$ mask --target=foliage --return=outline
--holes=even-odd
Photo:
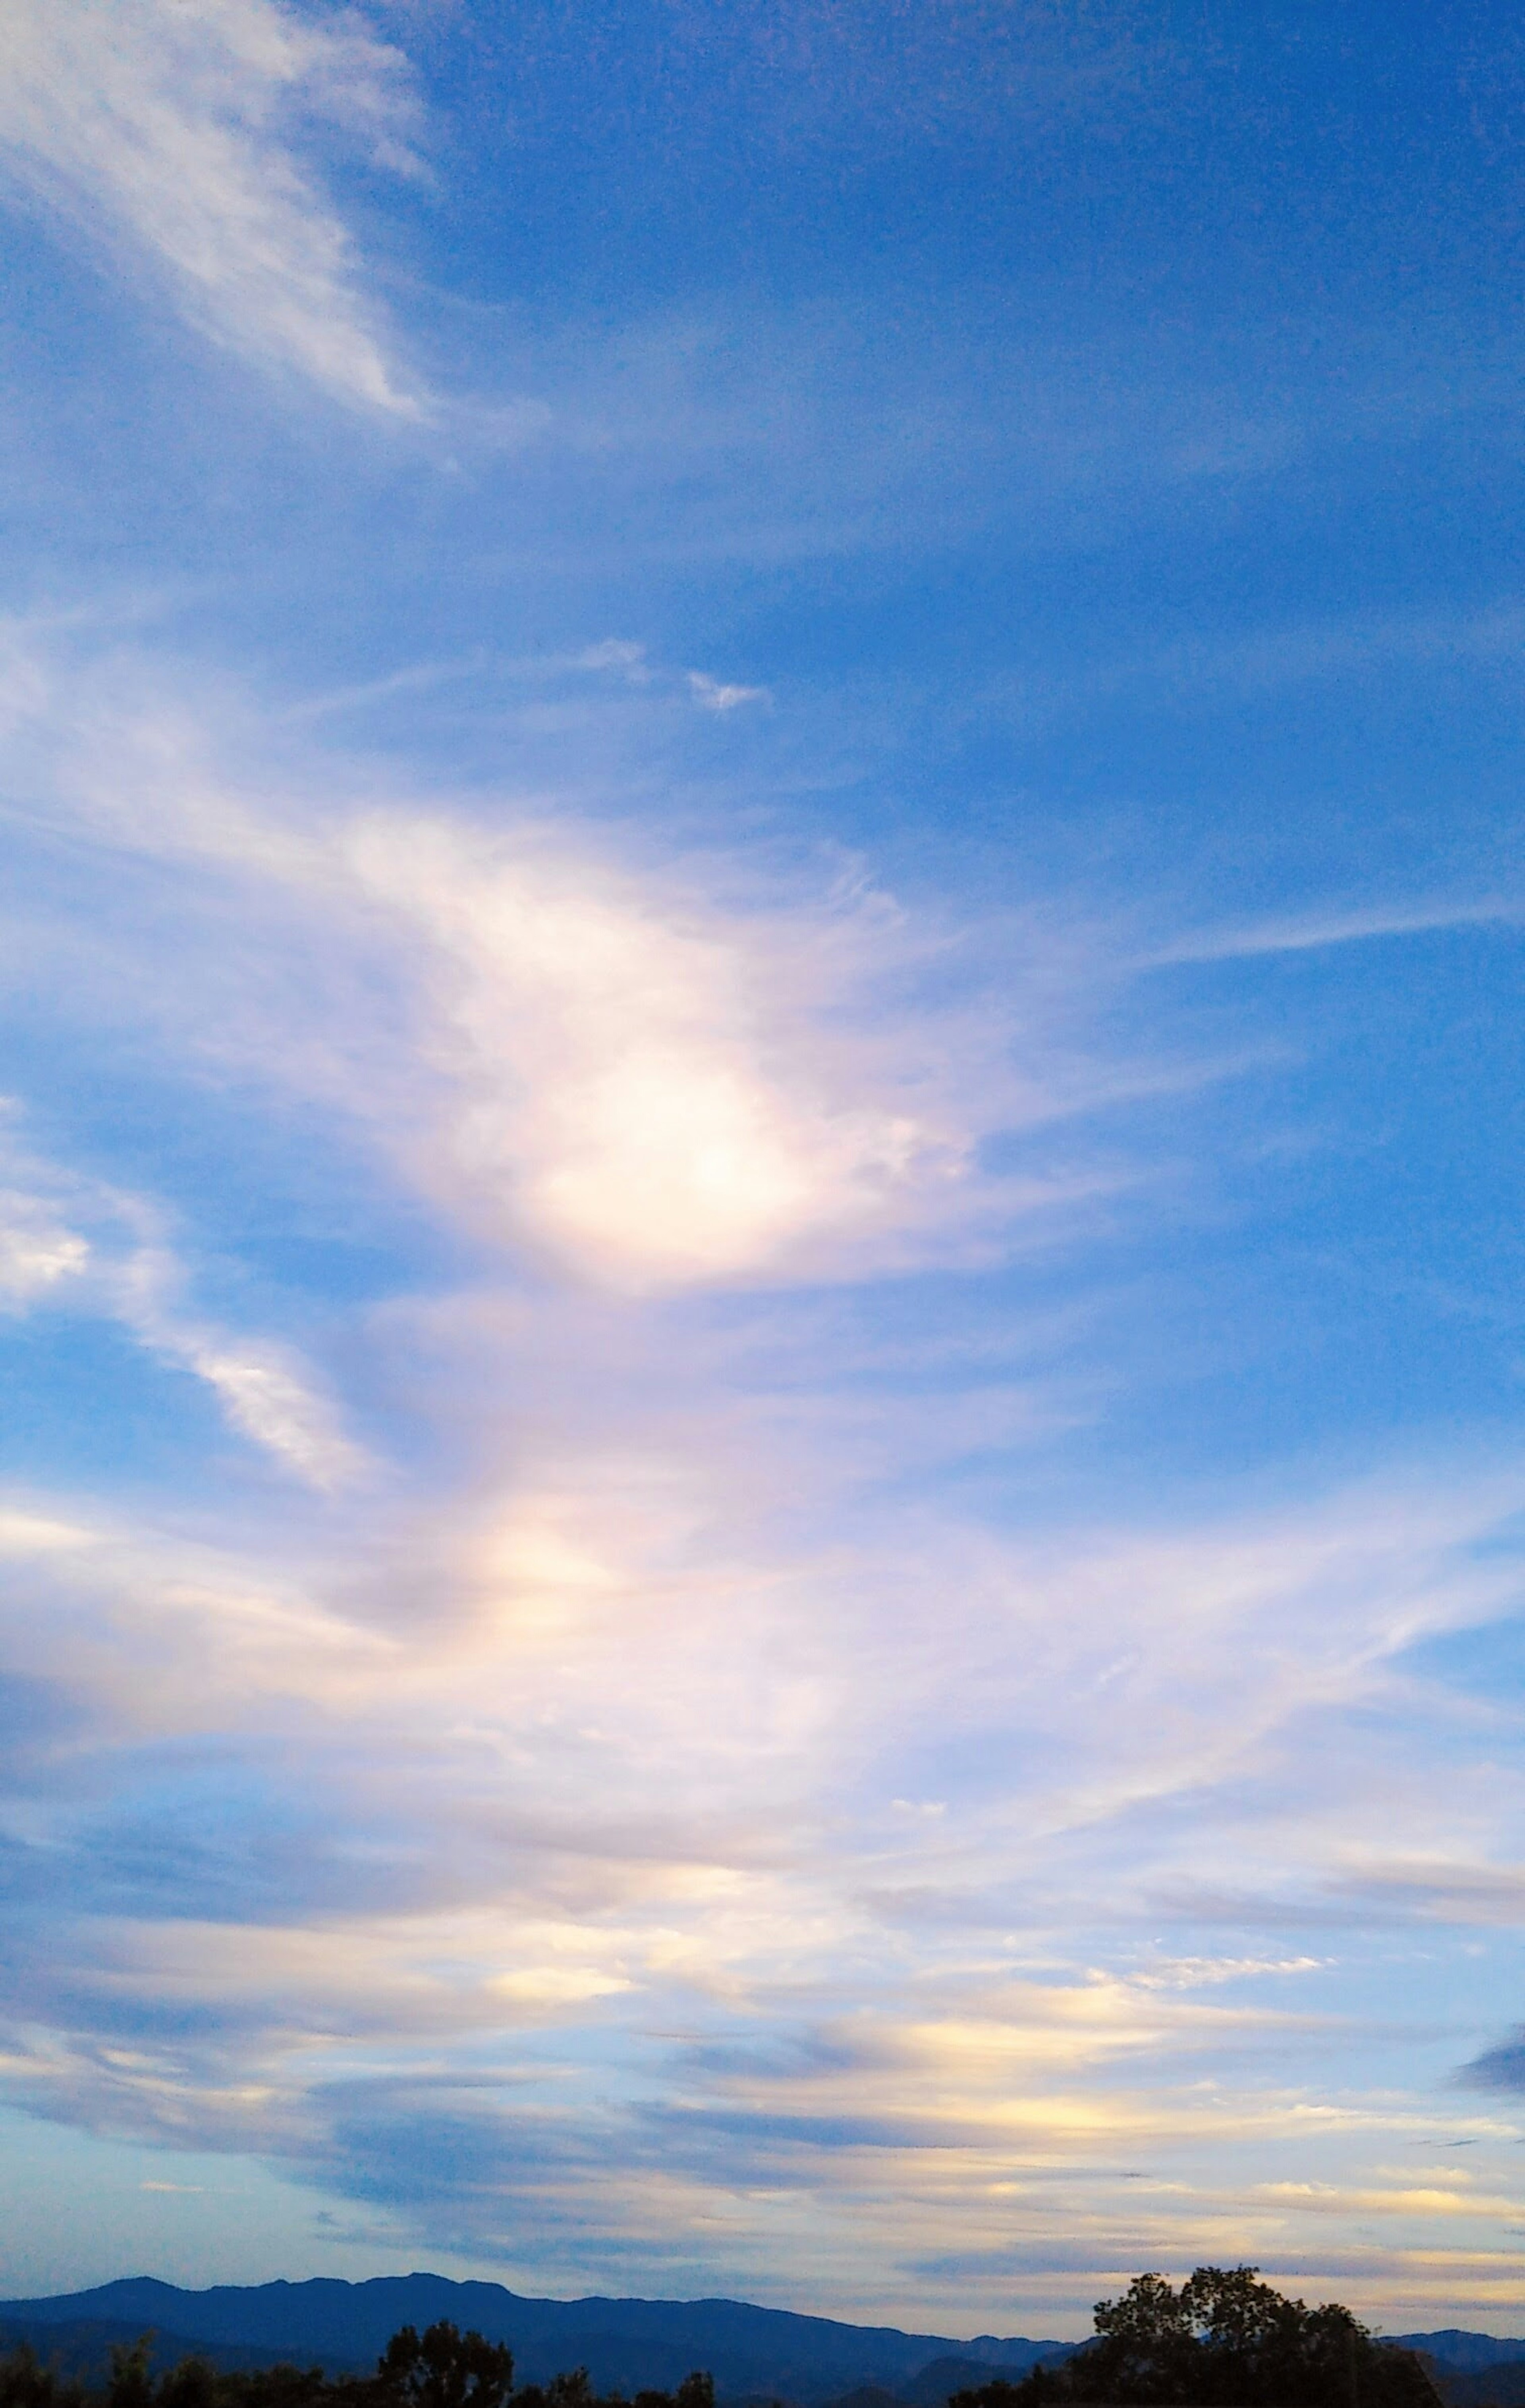
[[[628,2408],[617,2396],[600,2401],[585,2366],[558,2373],[547,2384],[513,2390],[513,2358],[509,2347],[440,2321],[422,2333],[406,2326],[390,2339],[372,2377],[327,2377],[321,2367],[303,2369],[287,2363],[255,2371],[221,2372],[202,2357],[188,2357],[159,2375],[153,2371],[151,2334],[112,2349],[106,2381],[92,2386],[66,2381],[25,2344],[0,2359],[0,2408]],[[712,2377],[697,2371],[685,2376],[674,2393],[651,2389],[638,2394],[634,2408],[715,2408]]]
[[[391,2339],[378,2364],[377,2382],[391,2408],[503,2408],[512,2387],[513,2359],[507,2345],[492,2344],[474,2330],[462,2335],[453,2324],[441,2320],[427,2329],[421,2339],[412,2326],[402,2327]]]
[[[144,2335],[133,2346],[116,2345],[110,2351],[110,2373],[107,2390],[108,2408],[153,2408],[155,2386],[150,2360],[151,2335]]]
[[[1013,2382],[1009,2377],[996,2376],[985,2385],[959,2391],[951,2397],[947,2408],[1049,2408],[1074,2398],[1065,2373],[1039,2363],[1019,2382]]]
[[[1118,2408],[1438,2408],[1439,2397],[1415,2356],[1380,2344],[1348,2310],[1335,2303],[1310,2308],[1259,2281],[1257,2268],[1199,2268],[1178,2289],[1158,2272],[1138,2276],[1120,2299],[1100,2302],[1095,2311],[1096,2339],[1058,2369],[1039,2366],[1019,2385],[1001,2379],[956,2396],[949,2408],[1040,2408],[1043,2402],[1105,2402]]]
[[[206,2359],[192,2356],[180,2361],[162,2377],[153,2397],[156,2408],[219,2408],[219,2385],[216,2371]]]
[[[363,2384],[329,2384],[321,2367],[302,2369],[287,2362],[252,2372],[239,2371],[216,2375],[216,2408],[315,2408],[315,2402],[354,2399],[357,2408],[361,2397],[369,2387]]]
[[[30,2344],[23,2344],[0,2361],[0,2408],[82,2408],[83,2394],[79,2385],[64,2380],[54,2367],[41,2365]]]

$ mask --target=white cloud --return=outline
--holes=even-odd
[[[1478,900],[1368,907],[1342,911],[1318,911],[1203,931],[1176,940],[1147,956],[1144,967],[1164,967],[1254,958],[1462,929],[1518,928],[1525,917],[1525,902],[1493,896]]]
[[[161,1355],[188,1369],[212,1388],[229,1422],[308,1484],[325,1491],[357,1478],[366,1462],[362,1452],[342,1433],[335,1408],[316,1391],[309,1373],[291,1350],[180,1324],[174,1318],[154,1318],[139,1324],[141,1333]]]
[[[632,684],[648,683],[654,675],[647,660],[645,645],[633,640],[611,638],[585,648],[571,657],[571,666],[589,671],[611,670],[624,676]],[[555,656],[552,656],[551,666],[555,666]]]
[[[344,404],[397,416],[418,416],[422,404],[396,366],[377,309],[365,292],[352,239],[295,144],[301,120],[327,119],[393,167],[406,167],[407,93],[400,57],[349,17],[314,19],[265,0],[24,0],[9,14],[0,59],[0,139],[17,179],[68,222],[152,265],[168,280],[185,313],[213,339],[266,366],[295,372]]]
[[[692,671],[688,673],[688,685],[696,702],[702,709],[723,714],[753,702],[766,701],[770,698],[768,688],[719,681],[706,673]]]
[[[46,707],[65,743],[48,769],[59,817],[103,846],[178,864],[184,877],[172,990],[148,946],[129,972],[151,1015],[186,1014],[195,1051],[338,1108],[446,1211],[496,1245],[534,1250],[611,1287],[640,1291],[803,1275],[850,1276],[995,1242],[1013,1223],[1081,1206],[1104,1180],[1073,1164],[1004,1182],[975,1175],[977,1143],[991,1127],[1030,1127],[1081,1109],[1090,1095],[1078,1048],[1070,1045],[1048,1081],[1039,1004],[1025,1023],[1047,941],[1032,932],[1032,968],[1008,948],[998,971],[961,969],[954,942],[935,924],[918,927],[871,887],[744,876],[733,860],[655,865],[627,856],[596,825],[517,806],[329,803],[336,765],[319,756],[277,779],[225,767],[196,724],[170,708],[123,706],[62,681]]]
[[[1007,1243],[1039,1194],[984,1175],[977,1142],[1125,1085],[1052,1039],[1066,995],[1101,983],[1097,949],[1038,920],[961,1003],[956,948],[863,883],[638,850],[606,824],[502,796],[376,796],[368,769],[283,727],[281,763],[154,693],[59,672],[36,740],[13,791],[51,800],[81,893],[111,892],[65,980],[79,1014],[133,1026],[162,1078],[188,1063],[274,1144],[323,1124],[300,1189],[359,1217],[378,1162],[479,1246],[456,1286],[348,1312],[343,1343],[355,1395],[406,1396],[424,1438],[406,1471],[346,1498],[350,1441],[301,1357],[209,1321],[151,1211],[113,1224],[61,1178],[10,1183],[90,1251],[55,1291],[97,1298],[332,1500],[240,1536],[216,1485],[138,1527],[43,1495],[2,1516],[7,1669],[81,1716],[71,1766],[13,1811],[38,1880],[70,1869],[47,1959],[14,1971],[8,2086],[65,2120],[283,2157],[310,2179],[393,2195],[424,2244],[502,2249],[529,2182],[555,2228],[692,2248],[694,2281],[808,2262],[860,2307],[885,2264],[961,2252],[958,2292],[1011,2299],[1013,2251],[1066,2251],[1085,2300],[1121,2255],[1282,2251],[1373,2187],[1361,2157],[1431,2129],[1414,2088],[1354,2097],[1320,1967],[1374,1916],[1426,1917],[1503,1860],[1516,1794],[1500,1764],[1443,1762],[1443,1706],[1399,1698],[1395,1660],[1417,1641],[1508,1610],[1519,1469],[1431,1465],[1275,1510],[1125,1516],[1055,1504],[1020,1459],[1045,1416],[1001,1313],[955,1326],[950,1282],[907,1329],[884,1296],[669,1301],[705,1284],[831,1280]],[[180,1783],[209,1747],[239,1770],[239,1869],[197,1844]],[[483,2161],[428,2186],[429,2119],[457,2114],[457,2084]],[[128,1911],[95,1880],[118,1832],[164,1893]],[[1016,1465],[993,1502],[945,1463],[982,1453]],[[1316,2180],[1315,2204],[1247,2186],[1255,2176]],[[1419,1908],[1393,1885],[1438,1875]]]
[[[309,1485],[325,1490],[355,1479],[366,1462],[295,1350],[266,1338],[239,1337],[201,1321],[184,1308],[185,1270],[164,1236],[161,1215],[143,1199],[60,1171],[27,1152],[17,1138],[15,1122],[0,1098],[0,1165],[11,1179],[0,1191],[0,1305],[19,1313],[66,1297],[76,1312],[108,1318],[126,1329],[151,1354],[208,1383],[230,1424]]]
[[[208,1733],[240,1765],[273,1760],[312,1820],[298,1864],[282,1855],[279,1916],[201,1909],[194,1851],[174,1873],[174,1910],[124,1910],[111,1886],[8,1973],[6,2088],[54,2115],[180,2145],[247,2149],[363,2186],[367,2119],[382,2128],[410,2229],[440,2239],[408,2194],[409,2155],[461,2097],[484,2153],[447,2212],[488,2250],[531,2184],[543,2209],[618,2231],[711,2231],[746,2188],[745,2263],[760,2270],[806,2244],[790,2202],[809,2200],[816,2245],[848,2298],[893,2256],[1067,2247],[1081,2285],[1126,2246],[1190,2258],[1215,2229],[1245,2254],[1285,2253],[1369,2194],[1434,2252],[1456,2204],[1442,2184],[1377,2180],[1380,2164],[1457,2121],[1391,2088],[1308,2097],[1340,2028],[1288,1983],[1319,1970],[1309,1951],[1086,1966],[1072,1895],[1014,1911],[1013,1881],[1073,1872],[1057,1855],[1081,1788],[1101,1846],[1080,1884],[1093,1914],[1115,1882],[1132,1899],[1185,1851],[1325,1881],[1358,1829],[1395,1844],[1437,1824],[1433,1758],[1413,1752],[1395,1793],[1370,1742],[1386,1656],[1414,1635],[1488,1611],[1500,1575],[1486,1557],[1519,1498],[1519,1480],[1474,1495],[1400,1480],[1331,1497],[1317,1510],[1180,1531],[1169,1548],[1130,1530],[1004,1555],[1005,1597],[960,1595],[958,1541],[942,1533],[938,1627],[928,1627],[927,1535],[907,1513],[852,1552],[839,1538],[817,1560],[757,1525],[744,1473],[727,1488],[712,1461],[537,1463],[528,1448],[500,1492],[410,1532],[397,1518],[300,1567],[105,1523],[70,1533],[42,1499],[22,1499],[0,1529],[30,1562],[7,1617],[8,1670],[67,1689],[88,1718],[72,1744],[98,1816],[100,1783],[126,1783],[113,1810],[137,1832],[135,1772]],[[956,1776],[938,1816],[893,1813],[930,1729]],[[1099,1706],[1089,1674],[1129,1627],[1161,1667]],[[1491,1770],[1445,1810],[1481,1846],[1511,1812]],[[69,1821],[50,1788],[32,1836],[63,1862]],[[908,1934],[896,1892],[936,1891],[940,1917]],[[994,1780],[963,1777],[994,1728],[1003,1742]],[[1333,1746],[1299,1726],[1347,1707]],[[1118,2160],[1149,2169],[1147,2192],[1120,2192]],[[1277,1778],[1269,1744],[1292,1743],[1297,1767]],[[1157,1814],[1167,1795],[1190,1807],[1184,1828]],[[1192,1997],[1231,1981],[1231,2003]]]
[[[11,1191],[0,1192],[0,1300],[12,1309],[22,1307],[51,1289],[61,1281],[82,1272],[89,1261],[90,1248],[82,1238],[64,1226],[38,1197]]]
[[[795,942],[795,1003],[770,993],[770,955],[786,932],[731,920],[617,870],[581,849],[506,842],[437,818],[370,818],[344,832],[338,853],[357,899],[390,909],[405,942],[419,947],[432,1025],[424,1041],[451,1085],[450,1135],[456,1181],[508,1226],[515,1218],[584,1268],[639,1287],[765,1272],[790,1249],[818,1234],[862,1234],[913,1211],[928,1189],[960,1176],[966,1142],[928,1096],[893,1096],[882,1068],[832,1049],[810,1021],[827,972],[828,943]]]

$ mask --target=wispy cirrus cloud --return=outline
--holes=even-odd
[[[0,1297],[10,1311],[22,1308],[83,1270],[91,1254],[86,1240],[61,1222],[48,1203],[35,1195],[10,1188],[0,1194]]]
[[[404,60],[352,16],[311,17],[269,0],[211,0],[191,8],[165,0],[62,0],[12,12],[0,62],[0,144],[9,174],[79,236],[163,278],[186,315],[215,341],[267,368],[295,374],[346,406],[407,420],[424,407],[366,284],[354,239],[303,150],[303,135],[323,122],[362,144],[383,167],[412,173],[412,108]]]
[[[1250,922],[1182,937],[1147,957],[1146,968],[1249,959],[1456,930],[1518,927],[1525,919],[1525,899],[1486,896],[1479,898],[1359,907],[1343,911],[1323,910]]]
[[[1417,290],[1403,208],[1361,324],[1337,306],[1351,211],[1250,209],[1226,316],[1217,231],[1181,232],[1204,127],[1226,125],[1230,215],[1268,156],[1376,136],[1357,62],[1310,136],[1273,38],[1159,48],[1131,6],[740,7],[493,12],[312,0],[58,0],[16,10],[0,71],[5,190],[118,284],[34,277],[15,332],[5,457],[22,622],[0,638],[4,1085],[24,1100],[1,1129],[0,2145],[40,2291],[120,2248],[201,2279],[452,2262],[533,2287],[731,2291],[958,2329],[1070,2329],[1136,2268],[1236,2255],[1394,2324],[1518,2317],[1521,1455],[1515,1292],[1512,685],[1522,622],[1503,548],[1514,395],[1484,284],[1485,211],[1442,246],[1467,269],[1384,334],[1382,293]],[[1438,144],[1365,179],[1441,224],[1486,74]],[[387,265],[450,254],[450,298]],[[249,369],[301,406],[249,414]],[[1410,82],[1447,114],[1444,49]],[[146,295],[166,345],[125,334]]]
[[[959,2300],[1093,2296],[1096,2273],[1234,2243],[1267,2264],[1360,2214],[1438,2247],[1453,2298],[1483,2284],[1503,2189],[1481,2185],[1473,2224],[1372,2169],[1437,2133],[1427,2107],[1349,2069],[1394,2042],[1460,2054],[1415,2005],[1331,2006],[1331,1962],[1416,1919],[1393,1886],[1421,1861],[1496,1879],[1511,1800],[1492,1772],[1435,1779],[1405,1720],[1412,1650],[1513,1609],[1521,1475],[1508,1448],[1396,1465],[1274,1503],[1081,1509],[1034,1496],[1043,1434],[1095,1407],[1030,1373],[1011,1328],[954,1329],[950,1279],[1032,1242],[1087,1263],[1088,1213],[1156,1166],[1154,1130],[1090,1154],[1102,1113],[1201,1074],[1097,1032],[1134,955],[1104,924],[1038,908],[1000,927],[897,900],[840,856],[739,861],[548,794],[396,776],[191,673],[24,631],[15,652],[11,822],[74,1019],[256,1131],[300,1189],[350,1231],[390,1211],[426,1229],[382,1292],[345,1308],[336,1387],[394,1412],[396,1478],[346,1489],[345,1416],[298,1357],[195,1306],[167,1216],[108,1211],[81,1178],[16,1170],[19,1300],[84,1297],[201,1379],[320,1494],[299,1521],[253,1512],[231,1478],[207,1502],[110,1509],[75,1489],[16,1491],[6,1520],[7,1678],[68,1718],[67,1749],[37,1723],[0,1825],[27,1935],[5,1997],[7,2097],[77,2128],[260,2158],[327,2198],[364,2200],[405,2240],[508,2272],[768,2286],[808,2253],[817,2299],[863,2309],[887,2264]],[[622,680],[649,664],[623,641],[556,656]],[[900,1283],[924,1281],[898,1351]]]
[[[340,1417],[295,1348],[267,1336],[235,1333],[196,1313],[186,1294],[190,1283],[165,1231],[163,1213],[145,1199],[66,1172],[40,1160],[22,1140],[18,1121],[0,1097],[0,1309],[20,1314],[54,1305],[115,1323],[159,1360],[207,1383],[232,1426],[308,1484],[324,1491],[354,1479],[365,1466],[364,1453],[343,1433]]]
[[[36,824],[68,828],[110,858],[170,867],[184,882],[177,973],[151,1009],[193,1011],[196,1050],[340,1111],[453,1216],[500,1247],[540,1246],[595,1279],[641,1291],[874,1268],[995,1241],[998,1226],[1078,1207],[1115,1174],[1072,1162],[1005,1179],[981,1169],[978,1147],[990,1131],[1062,1123],[1129,1082],[1112,1065],[1091,1079],[1077,1048],[1047,1044],[1038,1032],[1045,939],[1031,931],[1031,974],[1001,964],[1009,999],[991,1012],[988,974],[929,916],[918,924],[861,877],[741,874],[734,859],[642,855],[591,820],[537,801],[363,793],[320,752],[270,764],[240,756],[249,731],[166,695],[151,707],[125,699],[132,675],[97,686],[63,673],[18,708],[17,742]],[[133,982],[156,982],[152,947],[138,947]]]
[[[1302,2073],[1346,2043],[1369,2055],[1393,2003],[1358,2024],[1319,1987],[1331,1950],[1161,1959],[1154,1901],[1187,1865],[1332,1896],[1359,1929],[1348,1869],[1439,1836],[1428,1765],[1382,1745],[1391,1669],[1417,1637],[1487,1617],[1514,1584],[1501,1549],[1520,1484],[1373,1483],[1302,1509],[1153,1537],[1139,1528],[995,1545],[908,1509],[807,1549],[751,1443],[722,1454],[695,1422],[678,1458],[573,1452],[570,1431],[526,1444],[489,1488],[274,1549],[198,1542],[21,1498],[0,1531],[13,1571],[9,1673],[68,1689],[94,1777],[61,1784],[47,1756],[17,1770],[8,1879],[22,1901],[48,1882],[47,1946],[15,1951],[7,1995],[7,2094],[50,2116],[171,2146],[255,2152],[324,2189],[382,2204],[407,2233],[525,2271],[541,2245],[592,2272],[646,2236],[657,2262],[694,2272],[713,2259],[683,2236],[744,2187],[755,2206],[727,2244],[749,2283],[815,2234],[817,2297],[862,2300],[883,2262],[953,2263],[1051,2298],[1061,2260],[1080,2286],[1135,2254],[1189,2255],[1215,2229],[1269,2262],[1357,2209],[1435,2247],[1434,2216],[1471,2216],[1485,2244],[1502,2214],[1496,2186],[1431,2208],[1412,2179],[1374,2181],[1372,2167],[1456,2124],[1451,2111],[1372,2089],[1309,2102]],[[188,1826],[176,1796],[207,1744],[245,1797],[235,1842]],[[1447,1810],[1459,1852],[1510,1810],[1494,1783],[1467,1781]],[[1455,2247],[1431,2269],[1458,2297],[1485,2281],[1485,2253]],[[925,1778],[934,1733],[944,1812],[932,1818],[895,1811]],[[1086,1963],[1072,1900],[1083,1891],[1112,1961]],[[1124,2218],[1114,2173],[1120,2151],[1149,2174]],[[1253,2146],[1259,2188],[1233,2172]],[[533,2199],[540,2245],[518,2232]]]

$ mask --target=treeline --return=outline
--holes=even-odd
[[[1260,2282],[1254,2267],[1200,2268],[1178,2287],[1155,2272],[1137,2277],[1121,2298],[1097,2304],[1094,2338],[1060,2365],[1037,2365],[1020,2383],[1002,2376],[952,2395],[953,2408],[1442,2408],[1441,2397],[1416,2355],[1384,2344],[1341,2304],[1309,2307]],[[547,2385],[514,2388],[511,2350],[442,2321],[420,2333],[406,2326],[388,2343],[372,2375],[331,2375],[286,2363],[257,2371],[224,2371],[194,2355],[156,2374],[151,2358],[151,2335],[113,2350],[102,2378],[93,2384],[42,2363],[27,2345],[0,2361],[0,2408],[715,2408],[712,2378],[696,2371],[671,2391],[597,2394],[585,2367],[556,2374]]]
[[[1001,2378],[953,2395],[948,2408],[1064,2408],[1065,2403],[1106,2403],[1108,2408],[1441,2408],[1441,2397],[1416,2354],[1383,2344],[1345,2308],[1334,2303],[1310,2308],[1259,2281],[1256,2267],[1200,2268],[1178,2288],[1155,2272],[1137,2277],[1120,2299],[1100,2302],[1095,2309],[1095,2338],[1057,2367],[1039,2364],[1019,2383]]]
[[[94,2383],[41,2361],[29,2344],[0,2358],[0,2408],[715,2408],[711,2375],[695,2371],[671,2392],[642,2389],[627,2401],[618,2392],[598,2396],[584,2367],[556,2374],[546,2386],[513,2386],[513,2358],[509,2347],[441,2321],[420,2334],[411,2327],[402,2328],[389,2342],[372,2375],[327,2375],[322,2368],[281,2364],[255,2371],[218,2369],[209,2358],[192,2355],[158,2374],[152,2370],[151,2333],[130,2347],[115,2346],[101,2378]]]

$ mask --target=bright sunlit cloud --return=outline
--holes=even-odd
[[[993,1235],[1014,1213],[1077,1209],[1115,1173],[1065,1162],[1021,1180],[981,1177],[974,1157],[986,1134],[1070,1118],[1118,1071],[1059,1055],[1026,992],[1074,939],[1032,923],[1009,932],[1030,956],[993,973],[957,929],[914,922],[886,894],[824,876],[791,896],[727,858],[656,866],[623,860],[607,835],[514,803],[471,811],[410,801],[330,806],[331,764],[319,754],[261,791],[217,757],[215,735],[174,710],[145,717],[55,672],[25,723],[22,756],[50,760],[48,821],[115,855],[179,865],[192,879],[171,995],[161,987],[151,1007],[189,1020],[195,1046],[363,1122],[408,1176],[480,1234],[511,1246],[529,1239],[596,1279],[638,1291],[849,1268],[851,1277]],[[231,903],[247,936],[204,949]],[[149,953],[130,974],[139,989],[163,976]]]

